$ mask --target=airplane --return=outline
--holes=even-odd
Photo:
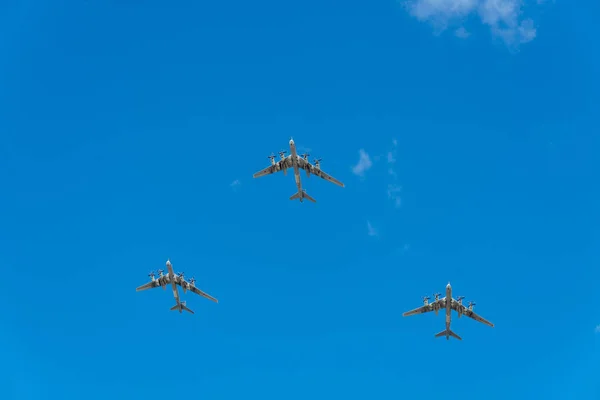
[[[136,288],[136,292],[158,287],[162,287],[165,291],[167,284],[171,283],[176,303],[170,310],[178,310],[181,314],[184,310],[193,314],[195,313],[187,307],[185,301],[180,301],[177,285],[181,286],[185,294],[187,290],[189,290],[214,302],[218,303],[217,299],[198,289],[195,285],[195,278],[192,277],[189,281],[185,280],[183,271],[175,275],[170,259],[166,261],[167,272],[165,275],[163,270],[158,270],[159,277],[155,279],[155,275],[153,271],[148,274],[152,281]]]
[[[275,161],[276,156],[272,154],[268,157],[271,161],[271,165],[254,174],[252,178],[257,178],[274,173],[282,170],[285,176],[288,168],[293,168],[297,189],[297,193],[291,196],[290,200],[299,199],[301,203],[305,199],[310,201],[316,203],[315,199],[306,193],[306,190],[302,188],[300,176],[300,169],[304,169],[308,178],[312,174],[335,184],[341,187],[345,187],[343,183],[322,171],[320,165],[321,159],[313,159],[314,165],[308,161],[309,154],[305,153],[298,156],[293,138],[290,138],[289,144],[290,148],[290,155],[286,156],[287,151],[279,151],[280,160]]]
[[[445,309],[446,315],[446,329],[443,331],[435,335],[435,337],[440,337],[445,336],[448,341],[452,337],[462,341],[462,338],[450,330],[451,318],[451,310],[457,311],[459,319],[463,315],[464,315],[494,328],[494,324],[490,322],[478,315],[472,310],[476,303],[470,301],[467,308],[462,303],[464,296],[460,296],[456,299],[452,298],[452,289],[449,282],[446,287],[446,297],[440,298],[440,293],[434,294],[434,301],[430,303],[427,301],[431,298],[427,296],[423,297],[423,301],[424,305],[420,307],[407,312],[403,313],[403,317],[434,311],[437,316],[440,310]]]

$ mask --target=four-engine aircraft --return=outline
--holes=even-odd
[[[256,178],[282,171],[287,176],[287,168],[293,168],[298,192],[291,196],[290,200],[299,199],[301,203],[305,199],[316,203],[315,199],[308,195],[302,187],[300,176],[300,169],[304,169],[308,177],[313,174],[344,188],[344,184],[326,173],[320,169],[320,159],[314,159],[314,165],[308,161],[309,154],[298,155],[293,139],[289,139],[290,155],[285,157],[286,150],[279,152],[280,160],[275,161],[275,155],[270,155],[271,165],[252,175]],[[447,284],[445,297],[440,298],[441,293],[436,293],[434,301],[429,303],[430,296],[423,297],[423,306],[404,313],[404,317],[433,311],[437,315],[440,310],[445,310],[446,318],[446,328],[434,336],[441,337],[445,336],[448,341],[452,337],[461,340],[463,339],[450,329],[452,309],[457,312],[459,318],[463,315],[494,328],[492,323],[477,314],[473,310],[475,303],[471,302],[466,307],[462,302],[465,296],[461,296],[456,299],[452,298],[452,289],[450,283]],[[183,273],[174,274],[171,262],[166,260],[167,274],[162,270],[157,271],[160,277],[156,278],[154,272],[149,273],[151,281],[137,288],[136,291],[141,291],[153,288],[160,287],[166,290],[166,285],[171,284],[176,303],[170,310],[186,311],[194,314],[194,312],[186,306],[186,301],[180,301],[177,285],[183,288],[184,293],[189,290],[212,301],[218,303],[217,299],[196,288],[194,278],[186,281]]]
[[[475,303],[470,302],[467,308],[462,303],[464,296],[461,296],[456,299],[452,298],[452,289],[450,283],[446,286],[446,296],[440,299],[440,293],[436,293],[434,301],[430,303],[427,301],[431,298],[427,296],[423,298],[424,305],[413,310],[403,313],[403,317],[434,311],[437,315],[440,310],[445,309],[446,315],[446,329],[443,331],[435,335],[435,337],[440,337],[445,336],[448,341],[451,336],[461,341],[463,339],[450,330],[451,318],[451,310],[457,311],[459,319],[463,314],[468,317],[492,327],[495,325],[475,313],[473,310]]]
[[[312,174],[322,178],[344,188],[344,184],[321,170],[320,165],[321,159],[314,159],[314,165],[308,161],[309,154],[298,155],[296,149],[293,139],[290,139],[289,143],[290,149],[290,155],[285,156],[286,151],[279,151],[280,160],[276,161],[274,153],[268,157],[271,161],[271,165],[258,172],[253,175],[255,179],[267,175],[272,174],[279,171],[283,171],[284,175],[287,175],[287,168],[293,168],[297,189],[297,193],[291,196],[290,200],[299,199],[301,203],[305,199],[315,203],[317,202],[313,197],[309,196],[302,187],[300,176],[300,169],[304,170],[308,177]]]
[[[167,272],[165,275],[163,270],[158,270],[159,277],[155,278],[154,271],[149,274],[151,281],[137,288],[136,291],[141,291],[153,288],[161,287],[166,291],[166,287],[169,283],[171,284],[176,303],[170,310],[178,310],[181,314],[184,310],[193,314],[195,313],[187,307],[185,301],[180,301],[177,285],[181,286],[185,294],[187,290],[189,290],[214,302],[218,303],[217,299],[195,287],[195,280],[193,277],[188,281],[185,280],[183,271],[175,275],[170,259],[166,261]]]

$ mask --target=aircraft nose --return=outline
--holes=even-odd
[[[446,287],[448,290],[451,286],[450,283],[448,283]]]

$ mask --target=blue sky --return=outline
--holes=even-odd
[[[9,1],[0,6],[0,187],[0,255],[3,263],[0,386],[9,399],[161,399],[174,393],[211,399],[399,398],[496,399],[598,399],[600,315],[596,306],[600,256],[598,95],[597,2],[501,1],[454,1],[399,3],[394,1],[222,2],[171,2],[151,1]],[[268,164],[268,154],[287,148],[289,137],[322,161],[323,169],[347,184],[344,189],[312,177],[302,183],[318,204],[288,201],[295,189],[292,176],[251,177]],[[454,317],[452,326],[463,342],[433,338],[445,325],[441,314],[402,318],[401,313],[421,304],[421,297],[442,290],[449,280],[456,294],[477,302],[476,310],[497,325],[493,328]],[[163,267],[167,257],[220,303],[184,294],[195,315],[172,313],[173,294],[159,290],[136,293],[149,271]]]

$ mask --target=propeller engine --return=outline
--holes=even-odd
[[[310,154],[306,152],[301,155],[301,156],[305,162],[309,163],[308,156],[309,158]],[[310,166],[308,165],[304,168],[306,173],[307,178],[310,177]]]
[[[433,307],[433,311],[434,310],[437,316],[440,308],[440,304],[438,301],[441,294],[439,293],[435,293],[434,296],[434,303],[432,303]]]
[[[270,160],[272,165],[275,165],[275,159],[276,157],[273,153],[269,156],[268,157]]]
[[[320,163],[322,159],[320,158],[318,159],[314,159],[313,161],[316,168],[319,169],[320,167]]]
[[[459,319],[461,317],[463,313],[464,307],[458,307],[456,309]],[[464,296],[458,296],[456,300],[459,305],[460,306],[462,306],[462,302],[464,298]]]
[[[193,277],[189,279],[189,283],[191,286],[195,286],[196,279]]]
[[[422,298],[423,300],[424,305],[427,305],[428,304],[428,300],[431,298],[429,296],[425,296]]]
[[[155,275],[154,271],[152,271],[147,275],[153,280],[155,280]]]
[[[475,302],[471,301],[470,300],[468,304],[468,308],[471,312],[476,304]]]
[[[283,161],[278,169],[279,170],[283,170],[283,173],[286,177],[287,175],[287,169]],[[285,160],[285,153],[286,155],[287,151],[283,150],[279,152],[280,160],[281,161]]]
[[[157,271],[160,277],[161,276],[162,278],[164,271],[164,270],[160,269]]]
[[[178,272],[177,275],[182,279],[184,279],[184,274],[186,273],[182,272]]]

